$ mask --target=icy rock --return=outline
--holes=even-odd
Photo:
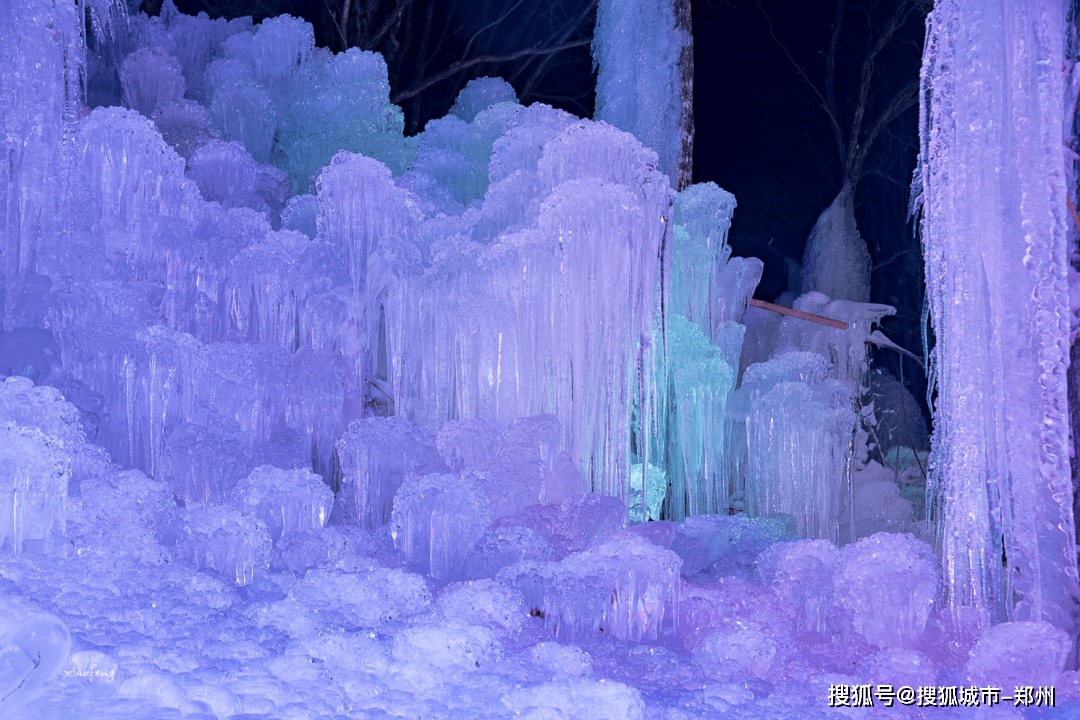
[[[209,114],[206,108],[195,101],[183,99],[159,105],[152,116],[152,120],[166,142],[182,157],[189,159],[201,145],[214,137]]]
[[[779,597],[801,611],[802,628],[806,630],[821,633],[826,631],[826,615],[832,605],[834,581],[841,562],[841,552],[834,544],[823,540],[799,540],[773,545],[758,558],[757,568],[761,579],[773,588]]]
[[[305,469],[285,470],[270,466],[260,466],[239,482],[230,494],[229,505],[234,509],[259,519],[266,525],[272,542],[277,542],[283,535],[321,529],[325,524],[333,504],[333,493],[319,476]]]
[[[690,576],[719,563],[726,569],[736,569],[740,566],[749,567],[765,548],[791,532],[787,522],[780,518],[751,518],[744,515],[697,515],[686,519],[675,527],[675,535],[669,547],[683,559],[683,575]]]
[[[474,545],[487,531],[491,523],[491,516],[486,497],[468,475],[450,474],[430,474],[417,479],[410,479],[401,486],[394,498],[390,527],[395,546],[413,567],[441,581],[456,579],[462,576],[465,558]]]
[[[467,468],[484,468],[495,458],[504,431],[496,421],[482,418],[471,418],[447,422],[436,435],[436,445],[444,462],[451,471],[459,472]]]
[[[247,207],[270,214],[280,212],[288,192],[288,178],[283,172],[274,167],[258,163],[239,142],[227,142],[211,140],[202,144],[188,159],[187,176],[195,182],[205,199],[221,203],[224,208]]]
[[[101,476],[88,478],[82,482],[80,501],[73,505],[68,534],[79,549],[89,549],[108,554],[126,554],[143,562],[164,563],[170,556],[164,546],[174,544],[177,538],[180,520],[176,502],[170,489],[165,482],[148,477],[138,470],[114,471]]]
[[[619,498],[590,493],[569,497],[559,505],[558,512],[550,529],[552,541],[561,552],[572,552],[587,548],[595,542],[611,537],[625,527],[627,519],[626,505]]]
[[[92,442],[96,440],[106,409],[104,396],[100,393],[93,391],[84,383],[76,379],[68,378],[55,383],[54,387],[62,394],[63,398],[73,405],[78,412],[78,423],[87,441]]]
[[[69,452],[74,452],[85,441],[76,408],[62,397],[60,392],[52,387],[36,386],[28,376],[12,376],[0,381],[0,420],[10,420],[24,427],[32,427],[61,441]]]
[[[485,627],[470,625],[460,622],[448,622],[443,624],[423,625],[406,628],[395,636],[392,650],[394,658],[408,666],[407,672],[423,672],[422,668],[430,666],[444,672],[473,672],[486,666],[497,658],[502,649],[495,631]]]
[[[323,533],[309,532],[286,533],[275,541],[271,556],[270,565],[271,570],[286,570],[302,575],[309,569],[324,566],[335,556],[333,546]]]
[[[529,652],[529,656],[534,665],[557,676],[586,677],[592,674],[592,659],[590,655],[579,647],[572,645],[565,645],[555,642],[542,642],[535,645]]]
[[[390,520],[395,495],[408,475],[430,473],[441,469],[442,463],[436,448],[434,436],[428,431],[418,427],[401,418],[367,418],[352,422],[345,433],[335,444],[336,456],[341,468],[341,489],[336,499],[344,519],[370,529],[376,529]]]
[[[250,470],[250,462],[243,450],[246,440],[238,431],[229,432],[218,427],[208,427],[193,423],[181,423],[168,437],[161,455],[161,469],[159,475],[167,481],[178,499],[188,508],[204,504],[225,502],[229,492]]]
[[[191,195],[184,187],[184,160],[167,146],[149,119],[124,108],[97,108],[81,121],[74,140],[74,149],[78,170],[73,178],[75,199],[81,206],[79,221],[93,227],[107,258],[136,270],[144,276],[151,267],[160,272],[165,239],[189,224],[184,206]]]
[[[733,195],[710,182],[691,185],[677,194],[675,206],[676,230],[673,234],[671,258],[674,264],[672,271],[668,310],[677,315],[684,316],[708,334],[712,324],[710,309],[710,282],[715,269],[726,265],[731,253],[727,238],[736,201]]]
[[[758,582],[729,576],[707,584],[683,583],[680,591],[678,628],[685,647],[693,650],[715,631],[729,632],[740,627],[755,627],[773,642],[778,651],[790,644],[790,638],[797,614],[794,608]]]
[[[798,535],[835,541],[839,539],[839,518],[844,475],[848,462],[847,450],[856,421],[850,389],[838,381],[825,378],[829,366],[825,359],[813,353],[800,352],[784,354],[765,363],[747,368],[742,386],[749,396],[746,478],[748,509],[751,514],[789,515],[795,518]]]
[[[269,161],[278,125],[278,112],[269,94],[262,88],[252,82],[234,81],[218,87],[215,91],[209,108],[211,119],[224,140],[240,142],[255,160],[262,163]]]
[[[1053,686],[1058,676],[1065,668],[1065,661],[1072,648],[1072,642],[1066,632],[1044,621],[1011,621],[992,626],[982,634],[972,649],[965,667],[969,679],[974,683],[1009,688],[1028,686],[1041,687]]]
[[[541,490],[540,501],[544,503],[562,503],[571,497],[583,494],[588,492],[588,483],[579,470],[568,452],[562,452],[555,460]]]
[[[593,637],[598,634],[638,642],[657,639],[663,631],[677,627],[680,559],[676,555],[632,534],[619,534],[588,549],[568,556],[555,566],[552,586],[544,593],[543,606],[544,624],[561,640]]]
[[[726,512],[729,505],[729,488],[721,474],[724,463],[724,436],[727,417],[726,403],[735,381],[734,369],[723,357],[724,351],[711,342],[703,330],[685,318],[673,314],[667,320],[668,337],[665,349],[667,360],[672,409],[667,420],[669,468],[671,495],[667,503],[669,518],[679,520],[688,515]],[[739,348],[732,348],[731,353],[737,356]]]
[[[60,377],[63,371],[61,360],[61,349],[50,330],[38,328],[14,329],[0,335],[0,376],[19,376],[27,378],[33,383],[46,384]]]
[[[532,718],[565,718],[569,720],[645,720],[645,702],[637,689],[621,683],[603,679],[596,681],[579,679],[553,682],[511,691],[500,699],[503,705],[517,715]]]
[[[328,526],[320,530],[285,534],[275,544],[271,558],[271,569],[288,570],[301,575],[311,568],[326,567],[349,571],[365,568],[369,557],[380,555],[389,555],[392,550],[388,539],[384,549],[375,534],[355,526]]]
[[[913,530],[913,513],[911,501],[901,496],[901,489],[894,480],[895,473],[872,461],[867,467],[854,472],[852,480],[854,485],[853,498],[855,539],[869,536],[878,532],[903,532]],[[840,517],[840,532],[842,538],[849,538],[851,530],[851,513],[847,507]]]
[[[445,620],[460,622],[469,625],[490,627],[504,633],[516,633],[522,629],[527,615],[520,592],[488,579],[452,584],[436,599],[435,608]]]
[[[168,673],[147,673],[134,676],[124,681],[117,690],[118,697],[126,699],[147,701],[159,707],[181,710],[185,709],[188,704],[186,693],[180,683]]]
[[[870,260],[865,241],[859,233],[854,214],[854,188],[850,183],[845,185],[827,209],[822,212],[810,234],[802,260],[801,288],[803,292],[819,291],[835,299],[845,299],[865,304],[870,298]]]
[[[312,178],[338,152],[343,150],[362,154],[385,163],[399,173],[408,165],[409,145],[403,137],[404,118],[400,109],[390,103],[386,64],[381,55],[351,48],[335,55],[315,53],[294,81],[282,114],[277,141],[278,165],[288,172],[294,193],[307,192]]]
[[[882,648],[912,648],[922,634],[938,591],[939,575],[938,562],[932,549],[925,543],[910,535],[880,533],[841,549],[841,565],[834,581],[834,595],[836,604],[851,613],[854,629],[870,643]]]
[[[226,268],[220,293],[225,312],[222,331],[229,336],[235,336],[248,341],[273,342],[292,351],[300,341],[297,332],[301,308],[310,295],[317,291],[318,287],[300,266],[302,255],[310,246],[308,239],[298,232],[285,230],[268,234],[242,250],[231,259]]]
[[[735,679],[749,676],[764,680],[774,674],[777,662],[778,650],[776,642],[757,625],[742,623],[731,623],[726,627],[713,631],[697,644],[693,652],[694,661],[701,666],[707,675],[715,679]]]
[[[291,197],[281,211],[281,228],[301,233],[314,240],[317,234],[318,199],[315,195],[307,194],[301,194]]]
[[[225,718],[241,714],[243,710],[243,703],[234,693],[227,688],[216,685],[200,684],[187,685],[185,689],[187,698],[195,703],[205,704],[209,709],[210,713],[217,718]]]
[[[473,547],[465,559],[464,576],[471,579],[491,578],[496,576],[502,569],[523,561],[546,562],[554,558],[554,550],[550,541],[545,537],[531,528],[518,525],[504,525],[491,528]]]
[[[374,628],[415,615],[428,607],[432,600],[431,591],[422,577],[396,569],[376,568],[364,572],[352,573],[333,570],[312,570],[288,592],[287,600],[318,612],[321,623],[329,623],[345,629]]]
[[[498,103],[506,102],[517,103],[516,93],[512,86],[502,78],[496,77],[481,77],[470,80],[460,92],[450,110],[450,114],[455,116],[466,122],[472,122],[480,112]]]
[[[921,653],[910,649],[888,648],[862,660],[856,670],[856,674],[866,682],[876,684],[890,684],[896,687],[920,687],[934,685],[937,678],[937,669],[931,660]]]
[[[386,650],[378,640],[371,638],[369,633],[347,633],[327,632],[318,635],[296,639],[289,645],[287,653],[306,656],[314,662],[318,661],[337,674],[367,673],[374,674],[385,672],[389,662]]]
[[[185,92],[185,78],[177,58],[156,48],[141,48],[130,54],[123,62],[120,71],[123,102],[125,106],[142,114],[147,118],[151,118],[157,109],[166,104],[181,100]]]
[[[632,525],[627,528],[627,532],[638,535],[648,540],[652,543],[664,549],[671,549],[676,536],[676,524],[669,521],[652,521]]]
[[[526,508],[537,502],[545,472],[541,464],[533,462],[497,464],[493,470],[467,470],[462,475],[477,486],[485,496],[493,521],[514,517]]]
[[[0,548],[15,552],[34,551],[53,553],[62,552],[65,545],[64,535],[66,526],[68,484],[72,473],[71,455],[63,440],[43,433],[37,429],[20,426],[9,420],[0,420]]]
[[[578,119],[566,112],[540,103],[535,103],[521,111],[516,117],[516,124],[494,142],[489,169],[489,176],[493,187],[499,181],[509,177],[516,172],[535,174],[545,146],[550,140],[574,123]]]
[[[0,709],[11,717],[10,712],[24,705],[63,668],[68,659],[71,648],[72,638],[67,626],[57,617],[10,596],[0,598]]]
[[[239,586],[248,585],[269,568],[271,541],[265,523],[221,506],[205,505],[185,512],[183,516],[184,526],[177,544],[177,557],[193,563],[197,568],[212,570]]]
[[[253,76],[261,86],[267,89],[278,104],[283,104],[292,84],[314,53],[314,35],[312,26],[305,20],[287,15],[265,18],[258,25],[254,35],[234,35],[225,42],[226,55],[245,61],[250,66]]]

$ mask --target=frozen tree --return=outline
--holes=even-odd
[[[689,0],[604,0],[599,6],[593,44],[594,61],[598,67],[596,117],[634,134],[641,142],[658,153],[661,169],[679,190],[689,186],[692,176],[693,134],[693,47]]]
[[[921,153],[915,191],[920,191],[928,305],[938,343],[929,354],[937,386],[930,495],[943,561],[946,596],[957,618],[974,613],[979,620],[1044,620],[1075,633],[1078,595],[1076,549],[1069,462],[1069,421],[1066,377],[1069,357],[1066,154],[1063,121],[1076,95],[1063,80],[1067,26],[1063,2],[1033,2],[1014,5],[987,4],[977,0],[939,0],[930,18],[922,75]]]
[[[800,76],[812,89],[829,121],[841,172],[840,191],[826,210],[822,212],[808,239],[802,260],[801,292],[820,291],[832,298],[866,302],[870,299],[871,258],[856,222],[854,208],[855,191],[867,171],[871,151],[893,121],[915,106],[917,91],[916,79],[899,86],[893,71],[896,65],[893,57],[909,25],[922,17],[928,4],[921,0],[861,3],[849,9],[845,0],[837,0],[829,41],[824,53],[824,75],[814,81],[784,48]],[[843,56],[851,50],[843,40],[844,27],[861,22],[851,10],[859,10],[870,42],[856,49],[862,60],[849,65],[857,69],[857,75],[846,77],[843,71],[848,65]]]

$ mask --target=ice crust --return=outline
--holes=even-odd
[[[0,715],[5,717],[214,718],[610,718],[829,718],[828,687],[839,684],[1062,683],[1059,706],[1077,700],[1064,667],[1068,633],[1044,620],[953,624],[937,590],[972,580],[954,551],[943,570],[929,544],[911,534],[913,505],[902,480],[919,448],[889,447],[889,470],[851,455],[870,326],[889,309],[810,293],[796,303],[853,324],[850,333],[777,323],[782,339],[744,368],[747,306],[763,270],[759,260],[733,258],[727,240],[735,198],[712,184],[670,189],[671,136],[649,117],[675,117],[646,89],[672,65],[626,54],[625,38],[676,53],[686,40],[651,19],[670,11],[668,4],[608,6],[599,19],[600,115],[613,123],[584,121],[544,105],[521,106],[504,80],[471,81],[447,116],[405,139],[382,57],[355,49],[335,55],[314,47],[312,27],[297,18],[225,21],[185,16],[167,1],[159,17],[125,16],[121,3],[32,1],[0,8],[0,115],[6,148],[0,382]],[[632,70],[637,84],[619,87],[616,74]]]

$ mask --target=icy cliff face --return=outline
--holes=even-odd
[[[937,3],[931,17],[923,67],[922,150],[917,185],[921,190],[928,304],[937,339],[930,356],[938,388],[932,470],[934,514],[938,519],[948,598],[957,613],[971,607],[984,618],[1045,619],[1064,628],[1075,628],[1077,577],[1069,461],[1066,383],[1069,331],[1067,272],[1065,156],[1062,144],[1066,97],[1062,73],[1066,24],[1063,3],[1007,5],[951,1]]]

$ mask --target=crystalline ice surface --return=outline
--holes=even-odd
[[[611,1],[602,2],[598,9],[593,45],[593,57],[598,67],[597,84],[597,117],[633,134],[647,146],[655,149],[659,157],[659,168],[670,178],[676,177],[676,166],[682,140],[679,125],[681,110],[679,55],[693,42],[686,31],[675,29],[675,2],[671,0],[648,0],[633,4]]]
[[[448,474],[430,474],[419,478],[408,480],[399,488],[394,498],[390,526],[395,545],[411,565],[423,572],[443,581],[459,578],[462,574],[465,558],[473,546],[487,531],[492,521],[486,498],[478,486],[468,475]]]
[[[1073,165],[1062,142],[1072,142],[1073,127],[1062,127],[1074,104],[1060,69],[1072,62],[1065,3],[1050,3],[1039,13],[1021,6],[986,6],[973,2],[950,2],[936,6],[929,22],[922,74],[926,103],[917,185],[921,191],[927,303],[938,339],[929,357],[938,388],[930,492],[943,511],[937,514],[950,604],[958,615],[971,608],[984,621],[1045,620],[1074,632],[1079,590],[1077,578],[1066,373],[1069,363],[1068,225],[1066,167]]]
[[[762,274],[760,260],[732,258],[726,241],[735,199],[713,184],[672,192],[674,60],[687,38],[674,35],[668,3],[603,3],[598,21],[599,123],[539,104],[521,106],[504,80],[482,79],[465,86],[451,112],[408,139],[380,56],[314,48],[312,27],[295,18],[227,21],[185,16],[166,0],[158,17],[124,16],[122,3],[33,1],[0,8],[0,121],[3,125],[3,319],[1,345],[0,451],[0,596],[30,596],[39,608],[0,607],[0,682],[0,712],[30,717],[414,717],[699,718],[738,709],[749,716],[804,717],[823,707],[835,682],[947,684],[959,673],[1010,682],[1029,666],[1049,682],[1061,666],[1062,631],[1035,619],[1063,607],[1066,515],[1030,478],[1054,475],[1064,455],[1017,429],[1037,426],[1050,439],[1066,437],[1061,413],[1036,423],[1022,401],[985,405],[986,432],[950,425],[934,441],[944,505],[945,582],[961,605],[1011,587],[1017,624],[962,627],[936,648],[949,617],[936,608],[938,568],[930,547],[907,535],[875,535],[841,548],[829,541],[858,535],[908,522],[892,471],[870,465],[847,477],[855,382],[864,370],[870,326],[889,309],[810,293],[797,303],[854,325],[849,334],[784,319],[756,338],[747,304]],[[939,337],[940,397],[950,409],[959,378],[984,378],[986,338],[1055,369],[1045,347],[997,339],[1011,323],[1051,337],[1054,302],[1018,306],[994,287],[1060,288],[1040,230],[1026,269],[1044,274],[1028,286],[1011,249],[956,263],[929,256],[935,277],[977,265],[987,282],[961,288],[977,307],[953,325],[974,335]],[[1000,186],[969,172],[980,158],[963,156],[949,166],[968,186],[922,185],[934,223],[960,191],[984,220],[1019,196],[1038,227],[1054,228],[1009,169]],[[949,132],[1001,126],[974,116],[995,104],[959,104],[969,123],[942,133],[923,162],[953,161]],[[962,253],[996,244],[948,244],[978,223],[948,219],[929,247]],[[1024,177],[1060,179],[1048,152],[1023,154]],[[931,281],[932,314],[963,312]],[[1011,489],[1020,489],[1009,525],[991,527]],[[1015,384],[1023,402],[1054,385]],[[1014,392],[1011,376],[975,393]],[[964,26],[993,35],[998,17]],[[933,102],[968,90],[934,87]],[[957,447],[971,450],[956,481]],[[1003,320],[985,310],[1028,308]],[[960,10],[939,2],[940,18]]]
[[[333,500],[333,493],[320,477],[305,469],[284,470],[270,466],[260,466],[234,487],[229,501],[235,509],[256,517],[265,523],[270,534],[271,540],[275,542],[285,534],[321,529],[329,516]]]

